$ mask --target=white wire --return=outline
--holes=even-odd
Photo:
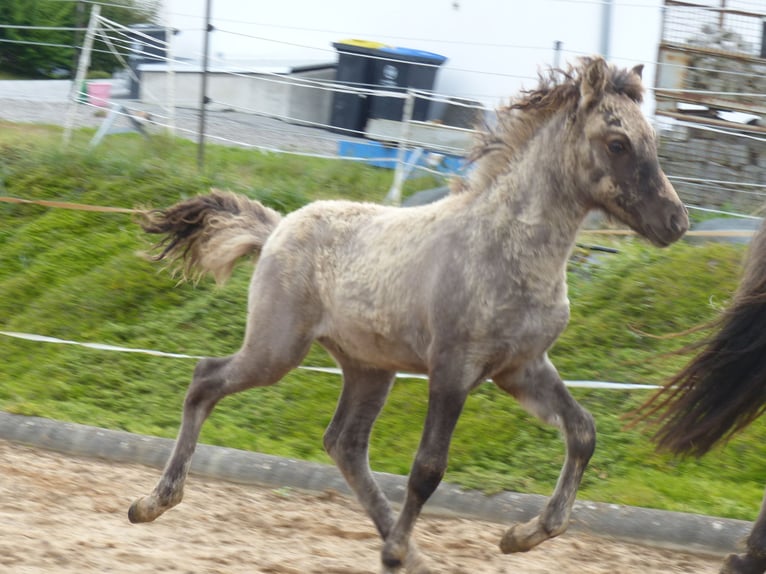
[[[348,86],[342,87],[335,83],[305,78],[293,78],[272,72],[258,73],[257,80],[317,89],[335,92],[361,94],[402,99],[407,97],[405,93]],[[109,52],[125,63],[110,42],[115,42],[121,46],[128,46],[131,52],[144,55],[150,55],[160,61],[171,62],[170,59],[141,50],[135,51],[136,36],[148,39],[153,45],[166,46],[168,42],[132,29],[127,33],[124,27],[113,21],[103,17],[99,19],[105,28],[100,35],[110,48]],[[417,90],[417,97],[456,106],[486,111],[487,107],[457,100],[451,96]],[[762,188],[766,185],[675,176],[668,176],[673,180],[699,185],[726,185],[739,187]],[[218,136],[209,136],[220,141],[270,152],[284,151],[293,154],[338,159],[337,156],[282,150],[271,147],[247,143]],[[691,122],[679,121],[679,125],[702,129],[761,142],[766,141],[766,138],[695,124]],[[736,92],[717,92],[697,90],[693,92],[714,95],[742,96],[748,95],[761,97],[765,94],[751,94]],[[425,147],[431,149],[437,149],[431,144],[411,138],[401,143],[407,147]],[[300,123],[316,127],[339,129],[334,125],[300,119]],[[437,150],[460,156],[462,150],[451,146],[440,146]],[[75,47],[66,45],[48,44],[39,42],[9,41],[15,43],[64,47]],[[408,61],[380,56],[369,56],[374,59],[412,63]],[[278,40],[224,31],[223,32],[267,40],[279,43]],[[762,195],[758,192],[752,192],[733,188],[732,192],[754,195]],[[284,115],[278,115],[273,117],[292,122],[299,119]],[[230,72],[224,72],[230,75],[248,78],[254,78],[249,74]],[[340,158],[355,161],[370,161],[370,158]],[[18,27],[10,25],[2,25],[6,28],[30,29],[30,27]],[[32,27],[36,29],[60,30],[54,27]],[[485,73],[477,70],[459,70],[474,73]],[[494,75],[509,76],[508,74],[489,72]],[[417,168],[428,172],[429,168],[417,166]],[[278,133],[281,131],[272,127],[271,131]],[[251,109],[243,109],[247,112],[257,112]],[[320,49],[326,53],[332,50]],[[181,62],[172,61],[175,66]],[[191,133],[197,133],[190,130],[182,130]],[[440,175],[440,171],[430,170]],[[220,59],[224,65],[229,63]],[[0,42],[9,42],[0,38]],[[352,134],[356,130],[347,130]],[[387,161],[391,158],[380,158]],[[316,138],[327,140],[331,138]],[[214,58],[213,62],[220,61]]]
[[[668,176],[669,179],[674,180],[693,182],[700,182],[710,184],[715,184],[719,186],[726,185],[744,187],[749,187],[766,188],[766,184],[753,183],[716,180],[679,176]],[[742,191],[740,190],[733,189],[729,191]],[[754,194],[759,192],[750,192]]]
[[[42,42],[25,41],[19,40],[15,40],[0,38],[0,43],[5,43],[25,45],[30,45],[48,47],[69,48],[74,49],[78,47],[74,45],[59,44]]]
[[[704,124],[699,124],[684,120],[675,120],[677,125],[684,127],[688,127],[702,131],[707,131],[740,138],[761,142],[766,142],[766,137],[762,137],[737,131],[733,131]],[[747,126],[743,125],[741,129],[743,130],[747,130]]]
[[[0,24],[0,29],[29,30],[33,30],[40,31],[38,30],[51,31],[79,31],[83,32],[87,30],[87,28],[75,27],[65,27],[43,26],[20,25],[18,24]]]
[[[744,92],[717,91],[711,90],[703,90],[679,88],[655,88],[654,91],[661,91],[667,93],[677,93],[688,94],[733,97],[731,96],[753,98],[766,98],[766,94],[762,93]]]
[[[145,354],[158,357],[186,359],[194,359],[198,360],[205,357],[198,355],[165,352],[156,350],[122,346],[93,342],[82,342],[41,335],[8,331],[0,331],[1,336],[41,343],[63,344],[79,346],[95,350],[115,352]],[[594,381],[563,381],[566,386],[573,387],[618,390],[648,390],[660,388],[656,385]],[[341,369],[332,367],[317,367],[300,365],[297,369],[335,375],[342,375]],[[414,373],[396,373],[396,378],[409,379],[428,379],[427,375]]]
[[[108,2],[93,0],[55,0],[61,2],[79,2],[84,4],[95,5],[97,4],[103,6],[119,8],[128,9],[136,9],[136,3],[130,1],[124,4],[116,3],[112,2]]]
[[[691,204],[684,204],[689,209],[691,209],[705,212],[736,217],[747,219],[757,220],[761,220],[761,217],[733,212],[709,208],[705,208],[700,206],[696,206]]]
[[[358,162],[392,162],[396,159],[389,157],[369,158],[371,157],[342,156],[295,150],[289,150],[251,143],[212,134],[206,132],[205,137],[232,145],[245,148],[256,149],[263,152],[274,153],[280,153],[305,157],[338,160],[344,160]],[[159,121],[155,118],[163,118],[167,119],[167,117],[160,114],[152,114],[151,124],[169,129],[170,125]],[[185,133],[191,136],[198,136],[198,130],[180,127],[176,125],[175,127],[176,131]],[[118,111],[114,111],[118,115],[126,117],[130,115]],[[85,102],[89,107],[99,108],[99,106]]]
[[[240,36],[271,42],[282,45],[287,45],[309,49],[322,52],[335,54],[336,50],[283,41],[270,38],[216,29],[218,32],[234,34]],[[492,71],[470,69],[454,67],[450,66],[451,71],[510,78],[521,79],[536,79],[532,76],[512,74]],[[368,59],[389,62],[411,64],[411,61],[392,57],[369,54],[361,54],[349,51],[345,53],[342,49],[337,51]],[[438,68],[442,65],[440,64],[419,63],[419,66]]]
[[[677,68],[681,70],[685,70],[701,72],[711,72],[722,75],[733,76],[741,76],[749,78],[753,76],[753,71],[738,71],[721,68],[710,68],[698,66],[690,66],[679,63],[678,64],[670,62],[654,62],[654,65],[665,68]]]
[[[133,53],[146,56],[151,56],[155,59],[162,60],[154,53],[134,49],[136,35],[150,40],[151,45],[160,46],[167,45],[167,42],[143,33],[136,29],[125,32],[119,30],[120,24],[100,16],[100,20],[111,25],[116,33],[126,39],[112,39],[116,44],[126,47]],[[766,94],[747,92],[732,92],[720,91],[672,89],[657,88],[653,87],[646,87],[650,91],[661,90],[666,93],[684,92],[697,94],[736,97],[763,98]],[[224,30],[216,30],[222,33],[226,33],[286,45],[296,46],[318,51],[335,54],[334,50],[259,36]],[[450,67],[451,71],[492,76],[534,80],[535,76],[502,73],[493,71]],[[4,39],[0,39],[0,42],[70,48],[77,46],[69,45]],[[690,67],[687,69],[705,72],[710,71],[740,76],[752,75],[745,72],[739,72],[698,67]],[[47,30],[65,30],[69,28],[47,27],[30,27],[11,25],[2,25],[7,28]],[[353,54],[357,56],[387,61],[412,63],[408,61],[381,56],[357,54]],[[505,47],[520,49],[539,49],[532,46],[522,46],[508,45]],[[564,54],[585,55],[585,52],[569,50],[564,50]],[[653,62],[658,66],[671,66],[675,67],[680,65],[661,62]],[[494,95],[480,94],[474,96],[481,98],[494,98]],[[483,43],[457,42],[462,44],[475,45],[484,45]],[[97,53],[111,53],[108,51],[94,49]],[[439,67],[435,64],[421,64],[425,66]],[[99,2],[88,2],[94,4],[111,5]],[[83,30],[82,28],[70,28],[74,31]],[[568,1],[566,0],[549,0],[553,1]],[[263,25],[258,23],[252,23],[258,25]]]
[[[402,40],[432,43],[442,43],[446,44],[479,46],[536,50],[550,51],[550,47],[520,45],[497,43],[439,39],[435,38],[392,35],[386,33],[386,37]],[[340,35],[359,34],[358,30],[354,31],[322,28],[311,28],[279,24],[274,24],[255,21],[247,21],[225,18],[215,18],[219,22],[229,22],[248,25],[253,25],[272,28],[302,31],[320,32],[329,34]],[[546,0],[550,2],[595,4],[603,5],[605,0]],[[637,7],[657,9],[657,4],[625,3],[620,3],[619,7]],[[204,15],[178,12],[168,12],[168,16],[181,16],[187,18],[204,19]],[[378,32],[374,33],[364,35],[373,35]]]

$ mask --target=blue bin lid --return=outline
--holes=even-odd
[[[445,56],[431,52],[403,47],[389,47],[379,48],[379,52],[393,55],[396,58],[401,60],[439,65],[443,63],[448,59]]]

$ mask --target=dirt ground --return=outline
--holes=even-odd
[[[190,477],[184,502],[151,524],[133,525],[127,521],[127,509],[133,498],[151,491],[160,471],[136,465],[123,465],[66,456],[0,441],[0,571],[21,574],[153,573],[350,574],[378,572],[379,540],[370,523],[354,501],[333,493],[311,494],[289,490],[266,489]],[[423,516],[415,535],[423,551],[429,554],[436,571],[451,574],[514,574],[717,573],[719,559],[626,544],[571,532],[526,554],[505,556],[496,547],[504,528],[498,524]]]

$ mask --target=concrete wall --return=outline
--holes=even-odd
[[[689,181],[673,181],[674,185],[684,201],[694,205],[748,213],[762,209],[766,201],[766,189],[742,184],[766,185],[766,141],[761,137],[751,138],[743,131],[743,137],[725,134],[707,129],[703,126],[697,128],[685,126],[663,131],[660,140],[660,162],[667,175],[720,182],[734,182],[730,185]]]
[[[293,123],[318,124],[324,125],[329,123],[333,92],[313,87],[310,81],[302,85],[296,84],[295,80],[332,80],[335,75],[335,68],[295,72],[284,71],[278,76],[245,70],[209,71],[207,92],[210,99],[209,109],[238,111],[273,116]],[[140,99],[144,102],[166,104],[170,99],[167,71],[163,65],[148,64],[141,67]],[[189,68],[174,73],[173,100],[179,107],[198,107],[201,97],[201,71]]]

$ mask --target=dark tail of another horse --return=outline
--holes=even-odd
[[[703,455],[722,439],[727,439],[743,429],[766,410],[766,221],[753,239],[748,254],[743,278],[731,304],[714,323],[712,334],[693,347],[698,354],[638,411],[643,419],[655,417],[660,426],[653,438],[660,449],[679,454]]]
[[[208,195],[198,196],[178,203],[166,209],[156,209],[143,212],[139,217],[139,223],[145,232],[166,236],[155,246],[160,251],[155,260],[167,260],[179,263],[184,278],[195,278],[207,273],[212,274],[220,285],[229,277],[238,258],[247,255],[258,255],[269,236],[281,220],[281,214],[243,195],[215,190]]]

